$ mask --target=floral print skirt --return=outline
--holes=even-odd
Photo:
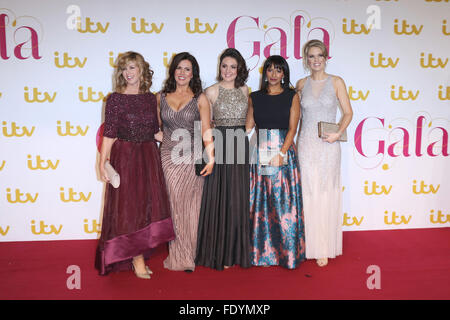
[[[287,163],[279,167],[261,164],[261,155],[268,151],[272,154],[277,155],[283,144],[287,133],[286,129],[259,129],[258,134],[258,143],[251,156],[253,160],[250,171],[250,216],[252,251],[251,256],[252,264],[258,266],[265,266],[278,265],[291,269],[298,267],[305,258],[305,239],[300,174],[295,146],[294,143],[287,152]]]

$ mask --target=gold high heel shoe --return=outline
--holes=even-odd
[[[141,279],[151,279],[151,277],[147,269],[145,273],[138,273],[135,268],[134,265],[135,264],[132,264],[132,268],[136,276],[137,277]]]

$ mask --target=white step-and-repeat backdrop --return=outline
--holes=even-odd
[[[240,50],[251,70],[248,84],[251,90],[257,90],[262,62],[269,54],[280,54],[286,58],[291,68],[292,84],[304,76],[301,48],[306,41],[315,38],[323,40],[331,48],[327,72],[341,76],[346,82],[355,116],[348,130],[350,141],[342,144],[343,158],[342,165],[345,231],[414,228],[450,227],[449,119],[450,115],[449,53],[450,49],[450,4],[448,0],[388,0],[382,1],[332,0],[310,1],[301,0],[255,1],[230,0],[223,2],[201,0],[179,1],[59,1],[3,0],[0,14],[0,241],[14,241],[98,238],[104,188],[96,172],[97,151],[96,135],[103,118],[103,98],[111,91],[113,63],[119,53],[130,50],[142,53],[155,72],[152,91],[159,91],[166,76],[168,62],[174,53],[188,50],[198,59],[205,88],[215,82],[219,54],[228,46]]]

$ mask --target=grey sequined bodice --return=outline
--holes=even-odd
[[[240,126],[245,125],[246,118],[248,105],[248,99],[245,95],[240,88],[225,89],[219,85],[219,93],[217,99],[212,106],[213,114],[215,125],[220,126]]]

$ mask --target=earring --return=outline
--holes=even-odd
[[[281,84],[284,84],[284,78],[283,79],[282,77]]]

